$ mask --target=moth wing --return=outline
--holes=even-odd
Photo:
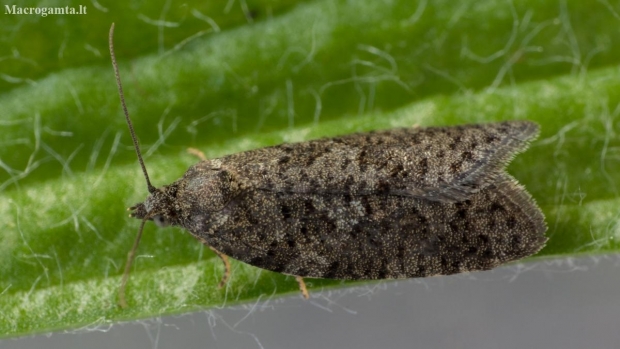
[[[428,156],[421,156],[418,160],[420,164],[430,163],[427,170],[428,176],[422,181],[425,185],[422,189],[422,194],[417,193],[418,187],[407,187],[403,192],[410,190],[413,196],[421,197],[432,200],[446,202],[457,202],[467,199],[473,194],[499,181],[505,181],[506,174],[504,170],[510,161],[519,153],[524,151],[539,134],[539,125],[529,121],[511,121],[507,122],[479,125],[467,125],[455,128],[443,128],[439,133],[438,139],[433,143],[435,146]]]
[[[215,233],[191,231],[216,249],[234,258],[265,269],[299,276],[338,279],[380,279],[420,277],[490,269],[502,264],[528,256],[540,250],[546,242],[544,216],[527,192],[508,175],[501,175],[497,182],[472,195],[469,201],[453,204],[401,196],[361,196],[287,193],[249,189],[232,201],[214,219],[221,223]]]
[[[222,165],[237,174],[251,187],[269,191],[299,193],[322,193],[360,195],[386,194],[413,197],[442,202],[461,202],[496,181],[510,160],[518,153],[526,149],[530,141],[538,135],[539,125],[529,121],[508,121],[496,123],[441,127],[399,129],[355,134],[306,142],[280,145],[232,155],[221,159]]]

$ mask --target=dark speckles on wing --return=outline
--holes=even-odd
[[[246,209],[234,211],[226,226],[220,228],[214,238],[227,243],[216,244],[225,253],[235,258],[266,269],[302,276],[344,279],[370,279],[415,277],[440,274],[450,274],[470,270],[486,270],[503,263],[525,257],[539,250],[545,243],[543,217],[531,199],[507,176],[501,182],[474,195],[465,203],[443,203],[397,196],[362,196],[332,195],[328,197],[293,193],[276,195],[269,191],[250,191],[239,201]],[[248,222],[247,210],[259,211],[261,218],[259,224]]]
[[[537,132],[536,124],[523,121],[444,128],[400,129],[278,146],[232,155],[221,159],[221,167],[239,184],[239,192],[218,215],[197,215],[186,224],[187,228],[224,254],[262,268],[300,276],[345,279],[371,279],[417,277],[486,269],[533,254],[544,246],[544,217],[529,195],[504,172],[504,167],[513,156],[524,149]],[[190,204],[204,205],[203,201]],[[208,231],[200,227],[211,227]]]
[[[523,150],[538,133],[536,124],[525,121],[511,121],[500,123],[437,128],[398,129],[319,140],[296,144],[290,144],[255,150],[222,158],[223,165],[234,170],[239,174],[247,175],[247,180],[252,187],[299,193],[341,193],[348,192],[361,195],[371,195],[378,192],[384,192],[387,184],[391,193],[445,202],[457,202],[495,182],[509,160],[517,153]],[[257,164],[261,165],[261,176],[249,175],[256,171]]]

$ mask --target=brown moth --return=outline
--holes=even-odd
[[[529,121],[514,121],[446,127],[412,128],[378,131],[269,147],[202,161],[189,168],[182,178],[171,184],[158,188],[151,185],[126,108],[112,46],[113,24],[110,33],[110,49],[122,104],[150,195],[143,202],[132,207],[132,216],[143,221],[129,256],[120,292],[120,304],[125,305],[124,290],[130,268],[145,222],[152,219],[159,225],[181,226],[216,252],[226,264],[224,283],[229,273],[228,256],[260,268],[296,276],[307,298],[302,277],[351,280],[413,278],[490,269],[534,254],[544,246],[546,226],[543,214],[529,194],[505,170],[506,164],[538,135],[539,126]]]

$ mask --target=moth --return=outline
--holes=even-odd
[[[130,208],[132,217],[142,220],[138,235],[128,258],[120,292],[120,304],[126,306],[124,291],[131,265],[145,222],[151,220],[161,226],[172,225],[185,228],[195,237],[213,249],[224,261],[226,270],[221,286],[229,275],[228,256],[260,268],[296,276],[307,298],[303,277],[351,280],[415,278],[491,269],[536,253],[546,244],[544,216],[530,195],[505,170],[506,164],[538,135],[539,125],[529,121],[510,121],[449,127],[405,128],[355,134],[291,144],[284,144],[201,161],[189,168],[181,179],[156,189],[150,182],[126,108],[112,43],[114,24],[109,37],[110,50],[121,102],[149,192],[145,201]]]

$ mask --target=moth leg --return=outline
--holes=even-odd
[[[305,283],[302,277],[300,276],[295,276],[296,279],[299,285],[300,290],[304,299],[309,299],[309,294]]]
[[[210,246],[209,246],[212,251],[217,254],[218,257],[223,261],[225,269],[224,274],[219,284],[218,283],[218,288],[223,288],[221,287],[225,286],[228,281],[230,274],[231,266],[230,268],[230,263],[228,259],[228,256],[218,251],[214,248]]]
[[[198,157],[200,160],[204,161],[208,160],[207,159],[203,152],[195,148],[188,148],[187,151],[188,153]]]

